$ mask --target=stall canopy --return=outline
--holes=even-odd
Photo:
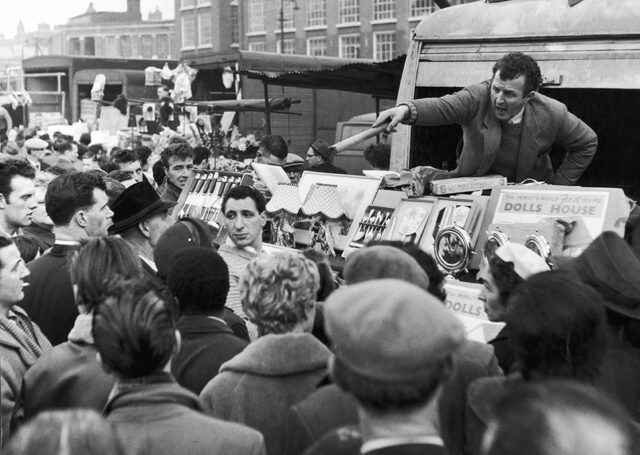
[[[262,80],[270,85],[280,85],[307,88],[341,90],[368,94],[380,98],[395,99],[405,60],[405,54],[392,60],[381,62],[365,59],[345,59],[341,58],[269,53],[235,50],[232,51],[191,58],[191,66],[200,69],[221,69],[228,66],[247,77]]]

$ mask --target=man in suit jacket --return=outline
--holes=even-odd
[[[383,112],[374,123],[374,127],[388,121],[387,131],[391,132],[399,122],[424,126],[460,124],[463,131],[463,145],[457,168],[449,172],[427,166],[417,170],[421,180],[435,180],[444,178],[496,174],[504,175],[509,181],[518,182],[528,178],[559,185],[574,185],[591,161],[597,149],[597,136],[591,128],[567,110],[564,104],[537,92],[542,80],[539,66],[533,58],[518,52],[512,52],[503,57],[493,66],[493,78],[489,81],[468,87],[456,93],[438,98],[427,98],[406,102]],[[560,146],[568,152],[563,162],[554,173],[549,156],[553,144]]]
[[[157,276],[157,268],[153,259],[153,252],[159,238],[170,226],[174,224],[174,220],[171,216],[170,211],[177,203],[162,200],[148,181],[143,180],[128,187],[111,205],[113,212],[113,225],[109,232],[113,234],[118,234],[132,246],[140,258],[142,269],[145,277],[157,286],[161,287],[162,283]]]
[[[55,242],[50,251],[27,265],[31,273],[28,280],[29,286],[25,288],[23,307],[53,345],[65,342],[78,314],[69,273],[70,255],[79,248],[81,241],[90,237],[107,235],[113,213],[109,207],[104,179],[97,174],[85,172],[76,172],[59,176],[49,184],[45,198],[45,208],[55,226]]]

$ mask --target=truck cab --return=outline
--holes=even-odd
[[[441,96],[492,78],[492,65],[507,52],[519,51],[535,57],[541,67],[544,81],[541,92],[566,104],[569,110],[591,126],[598,135],[599,145],[595,158],[577,184],[585,186],[621,187],[632,197],[640,197],[640,130],[637,126],[640,101],[640,0],[507,0],[498,2],[489,0],[444,8],[430,15],[419,24],[410,43],[396,103],[419,98]],[[456,161],[456,147],[463,134],[459,125],[429,127],[400,125],[393,136],[391,160],[391,169],[398,170],[423,165],[442,167],[445,162],[454,169]],[[550,155],[556,167],[564,158],[564,150],[554,149]]]

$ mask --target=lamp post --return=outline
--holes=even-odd
[[[279,0],[281,4],[280,7],[280,15],[279,19],[280,25],[280,54],[284,54],[285,45],[284,30],[284,25],[285,21],[284,16],[284,10],[285,0]],[[294,6],[293,5],[293,10],[300,10],[296,0],[286,0],[288,2],[293,2]]]

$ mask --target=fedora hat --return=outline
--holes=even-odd
[[[170,202],[162,200],[152,186],[146,180],[130,185],[112,204],[111,208],[114,213],[112,220],[113,224],[109,231],[113,234],[119,233],[152,216],[156,214],[161,213],[175,206],[177,202]]]
[[[312,143],[310,147],[318,154],[322,156],[326,161],[331,161],[335,153],[335,148],[329,146],[327,142],[321,139],[318,139]]]

